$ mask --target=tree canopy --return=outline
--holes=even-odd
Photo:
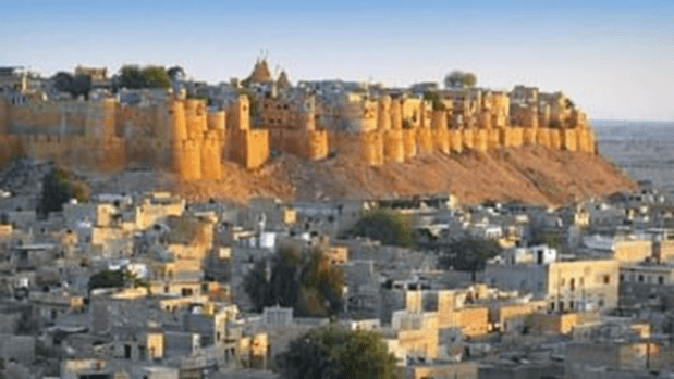
[[[414,237],[412,221],[409,217],[398,212],[379,210],[368,212],[363,214],[354,227],[353,232],[356,236],[365,237],[381,241],[382,244],[399,246],[404,247],[410,247],[414,246]]]
[[[181,66],[177,65],[169,68],[167,71],[168,76],[172,79],[175,79],[177,74],[184,75],[185,73],[184,68]]]
[[[90,189],[86,181],[75,177],[72,173],[58,166],[52,169],[42,180],[42,193],[37,208],[37,212],[41,217],[45,217],[51,212],[60,212],[63,208],[63,204],[68,202],[74,198],[80,203],[88,201]]]
[[[98,288],[119,288],[125,286],[125,280],[127,277],[122,270],[112,270],[104,269],[89,278],[88,285],[88,290],[91,291]]]
[[[431,101],[433,110],[444,110],[445,108],[441,98],[437,92],[432,91],[428,91],[424,93],[424,100]]]
[[[312,251],[305,254],[291,249],[283,249],[270,260],[258,261],[245,279],[244,288],[258,312],[265,306],[279,305],[294,308],[295,314],[303,316],[325,316],[338,314],[342,307],[343,274],[341,268],[330,265],[327,256],[319,251]]]
[[[342,330],[331,327],[325,327],[312,330],[303,336],[291,342],[288,351],[277,356],[276,360],[283,378],[289,379],[304,378],[317,378],[390,379],[394,378],[395,358],[389,353],[386,345],[382,342],[379,334],[371,331],[359,331]]]
[[[501,252],[501,249],[496,241],[491,240],[473,239],[464,239],[450,243],[442,254],[439,259],[439,267],[446,269],[453,268],[457,270],[475,272],[485,270],[487,261]]]
[[[80,75],[74,76],[65,72],[58,72],[54,78],[55,83],[54,85],[57,90],[61,92],[69,92],[73,98],[77,98],[79,95],[83,95],[85,99],[88,99],[88,95],[91,89],[91,78],[87,75]]]
[[[444,84],[446,88],[457,88],[472,87],[476,86],[477,82],[477,77],[474,73],[458,71],[454,71],[445,76],[444,80]]]
[[[122,88],[132,89],[151,88],[159,88],[166,89],[170,87],[171,81],[169,74],[163,66],[149,65],[141,68],[137,65],[125,65],[120,68],[120,84]],[[175,70],[177,68],[173,67],[171,68]]]

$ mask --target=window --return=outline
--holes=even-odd
[[[575,289],[575,278],[571,278],[573,279],[570,279],[570,288],[573,292]]]
[[[640,282],[644,282],[644,275],[638,275],[638,281]]]
[[[574,301],[569,301],[569,309],[574,309]]]
[[[624,282],[624,278],[625,280],[624,275],[625,274],[621,274],[620,277],[620,282]]]
[[[658,282],[660,285],[664,284],[664,278],[663,276],[659,276],[658,281]]]
[[[603,278],[603,283],[606,284],[610,284],[610,275],[604,275]]]

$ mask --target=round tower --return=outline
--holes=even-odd
[[[180,142],[187,138],[187,130],[185,114],[185,109],[184,102],[180,100],[173,100],[170,104],[170,110],[169,108],[170,118],[170,127],[172,140]]]
[[[378,109],[379,113],[378,118],[378,128],[382,130],[386,130],[391,129],[391,100],[390,96],[385,96],[379,100],[378,105]]]

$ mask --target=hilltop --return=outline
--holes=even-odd
[[[372,198],[448,192],[454,194],[463,203],[473,203],[488,200],[519,200],[557,205],[573,200],[608,194],[616,191],[635,188],[635,182],[629,178],[600,156],[590,153],[573,152],[535,147],[525,147],[484,152],[469,151],[459,154],[445,154],[436,151],[422,154],[406,163],[386,163],[380,166],[369,166],[359,161],[357,153],[339,154],[320,162],[309,162],[289,153],[282,153],[272,158],[268,164],[256,171],[248,171],[234,164],[225,165],[225,179],[220,181],[183,182],[175,187],[175,191],[189,199],[203,199],[214,198],[244,201],[254,197],[275,196],[285,200],[350,199]]]

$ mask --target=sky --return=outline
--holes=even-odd
[[[594,118],[674,121],[674,1],[572,0],[540,1],[412,1],[408,0],[323,2],[319,1],[275,2],[263,0],[231,3],[227,1],[118,0],[58,1],[25,1],[4,2],[0,8],[0,65],[21,65],[44,75],[52,75],[59,71],[73,71],[76,65],[107,66],[110,72],[117,72],[122,64],[182,65],[188,76],[214,83],[248,75],[264,49],[273,72],[283,68],[293,81],[300,79],[340,78],[350,80],[369,80],[392,86],[404,86],[420,81],[441,81],[447,73],[456,70],[475,72],[480,88],[509,89],[518,84],[540,87],[542,91],[561,90]]]

